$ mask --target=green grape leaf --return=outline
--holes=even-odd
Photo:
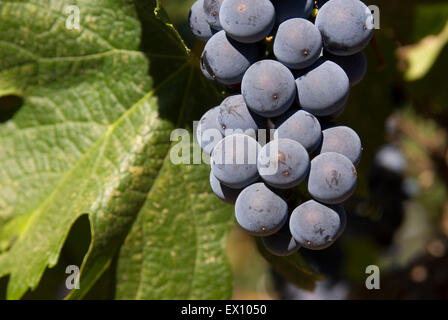
[[[444,47],[448,42],[448,21],[443,30],[437,35],[433,35],[427,36],[420,41],[418,43],[400,48],[398,52],[400,58],[406,62],[402,63],[407,66],[404,76],[405,80],[410,81],[414,81],[423,78],[429,71],[432,68]]]
[[[166,161],[131,232],[128,236],[120,252],[117,276],[117,297],[121,299],[211,299],[230,298],[231,286],[231,278],[225,256],[225,236],[233,219],[231,206],[218,203],[204,191],[208,188],[208,181],[209,169],[202,166],[200,171],[193,165],[175,166],[170,161]],[[179,198],[184,192],[186,196]]]
[[[24,100],[21,108],[8,119],[0,123],[0,276],[9,275],[7,298],[18,299],[29,289],[37,286],[45,269],[56,265],[62,247],[71,227],[80,216],[88,213],[92,240],[81,269],[80,289],[72,291],[70,298],[82,298],[107,268],[127,236],[127,241],[120,254],[120,270],[126,269],[131,259],[138,258],[135,267],[141,265],[139,278],[129,270],[129,282],[120,274],[118,296],[143,298],[173,296],[172,286],[180,286],[179,296],[225,298],[231,294],[230,276],[222,247],[232,219],[228,206],[224,208],[217,203],[206,184],[208,174],[206,165],[177,166],[170,162],[170,133],[176,126],[185,126],[218,101],[221,94],[200,75],[197,60],[186,47],[156,0],[102,0],[92,6],[92,1],[24,0],[20,1],[0,1],[0,96],[14,95]],[[169,263],[167,254],[179,254],[183,259]],[[183,277],[178,263],[182,264],[192,273]],[[220,288],[210,293],[213,282]],[[164,278],[163,289],[155,285]],[[141,254],[140,258],[134,254],[137,247]],[[135,291],[127,288],[138,283]],[[152,286],[141,281],[155,281]],[[158,219],[167,219],[163,226]],[[184,228],[185,235],[176,235]],[[163,268],[157,269],[163,258]],[[75,27],[78,13],[79,28]],[[178,225],[183,220],[189,223]]]
[[[321,281],[325,278],[310,268],[302,257],[299,252],[289,256],[282,257],[274,255],[267,251],[262,242],[257,238],[257,246],[262,256],[268,261],[272,268],[286,280],[300,288],[311,291],[315,289],[316,281]]]

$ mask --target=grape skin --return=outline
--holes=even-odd
[[[272,117],[277,116],[283,113],[291,106],[295,99],[296,91],[295,81],[291,71],[279,62],[272,60],[262,60],[252,65],[246,72],[243,78],[241,88],[242,94],[247,105],[253,112],[265,117]]]
[[[287,189],[295,187],[303,181],[308,174],[310,167],[310,163],[309,156],[306,150],[301,144],[294,140],[288,139],[276,139],[263,146],[258,156],[257,164],[259,173],[261,177],[267,184],[280,189]],[[269,169],[273,172],[264,173],[266,169]],[[276,148],[277,153],[273,154]]]
[[[210,172],[210,176],[209,179],[211,188],[215,195],[220,199],[227,203],[231,204],[235,204],[237,198],[242,189],[236,189],[230,188],[223,184],[214,176],[212,172]]]
[[[318,14],[315,23],[322,35],[324,46],[327,51],[333,54],[343,56],[352,55],[363,50],[369,42],[373,34],[373,29],[367,24],[373,22],[373,17],[369,9],[362,1],[356,0],[331,0],[323,5]]]
[[[274,122],[276,130],[274,134],[275,139],[279,139],[286,138],[294,140],[298,142],[311,154],[318,148],[322,140],[322,132],[320,123],[313,115],[303,110],[292,109],[283,115]]]
[[[251,44],[242,44],[228,38],[224,31],[220,31],[213,35],[205,45],[201,58],[201,69],[204,73],[205,76],[211,78],[224,85],[232,85],[241,83],[241,81],[246,70],[255,62],[259,59],[260,54],[257,45]]]
[[[346,73],[349,79],[349,82],[351,87],[361,82],[365,75],[367,71],[367,60],[364,52],[360,52],[353,55],[347,56],[339,56],[333,55],[325,51],[324,56],[325,58],[334,62],[338,64]]]
[[[344,232],[347,219],[342,203],[354,193],[357,182],[356,166],[360,161],[362,148],[359,136],[351,128],[326,123],[343,113],[352,86],[360,82],[366,74],[367,62],[365,54],[361,51],[369,42],[374,30],[366,30],[373,16],[361,0],[195,0],[190,12],[189,21],[193,34],[200,40],[207,41],[201,56],[200,70],[208,79],[224,85],[234,94],[224,99],[220,105],[209,110],[200,118],[195,137],[204,152],[210,154],[211,168],[209,180],[212,191],[224,202],[235,205],[235,214],[238,224],[251,235],[264,237],[260,241],[272,255],[286,256],[294,253],[301,247],[318,250],[328,247]],[[312,199],[296,208],[288,221],[288,204],[279,194],[290,196],[290,192],[279,190],[293,188],[305,180]],[[274,138],[263,147],[255,140],[259,129],[275,129]],[[376,161],[388,166],[386,157],[377,157]],[[279,152],[269,157],[274,145],[278,145]],[[279,166],[275,172],[267,173],[266,168],[274,167]],[[216,131],[211,140],[209,131]]]
[[[269,0],[225,0],[221,6],[219,15],[220,23],[222,27],[230,37],[242,43],[255,43],[265,38],[271,31],[274,26],[275,20],[275,8]]]
[[[221,183],[231,188],[237,189],[246,187],[257,180],[259,178],[256,161],[259,151],[261,147],[256,140],[247,135],[241,134],[232,134],[221,140],[214,148],[211,157],[211,168],[214,175]]]
[[[190,28],[192,32],[196,37],[202,41],[208,41],[213,34],[209,24],[207,23],[203,9],[203,4],[204,0],[197,0],[192,6],[189,15],[189,22]]]
[[[308,18],[310,15],[313,8],[313,0],[271,0],[275,8],[276,16],[276,23],[280,24],[287,20],[294,18]]]
[[[203,3],[203,10],[205,18],[207,22],[210,26],[212,28],[215,30],[221,30],[222,28],[219,21],[219,11],[223,0],[204,0]]]
[[[273,49],[275,55],[278,60],[291,69],[302,69],[310,66],[319,59],[322,52],[322,40],[320,32],[314,24],[309,21],[304,19],[297,18],[284,21],[279,27],[275,39]]]
[[[308,182],[308,190],[311,196],[318,201],[327,204],[338,204],[343,202],[351,196],[355,190],[357,182],[357,172],[351,161],[343,155],[333,152],[327,152],[316,156],[311,162],[311,167]]]
[[[292,213],[289,223],[290,231],[295,240],[302,246],[308,249],[317,250],[325,249],[326,248],[333,244],[340,234],[342,229],[340,214],[338,212],[341,208],[341,206],[327,206],[311,199],[297,207]]]
[[[332,61],[327,61],[320,59],[303,75],[296,79],[298,98],[299,105],[306,111],[316,116],[327,117],[336,115],[342,112],[344,108],[349,95],[350,90],[348,77],[342,68]]]
[[[216,119],[217,126],[221,133],[225,135],[235,133],[234,130],[240,130],[255,138],[255,134],[258,129],[264,127],[262,118],[250,111],[247,106],[242,95],[235,95],[225,98],[219,107],[218,113]]]
[[[293,254],[297,252],[300,248],[300,246],[295,240],[291,234],[288,223],[285,224],[279,231],[272,235],[262,238],[263,244],[267,251],[274,255],[279,256],[288,256]]]
[[[215,146],[223,137],[223,136],[217,125],[216,119],[219,111],[219,105],[207,111],[201,118],[196,129],[196,136],[198,143],[204,152],[210,154]]]
[[[255,183],[244,189],[238,197],[235,206],[235,214],[238,224],[246,231],[250,234],[256,236],[269,236],[279,231],[286,222],[288,217],[288,207],[285,201],[271,190],[263,183]]]
[[[323,138],[320,153],[330,152],[334,152],[339,153],[347,157],[356,166],[358,165],[361,158],[362,152],[362,147],[360,138],[354,130],[346,126],[333,126],[323,130]]]
[[[200,69],[203,75],[210,81],[215,81],[215,78],[212,77],[207,70],[208,67],[210,71],[211,70],[209,65],[206,66],[204,63],[203,64],[201,59],[200,68]]]

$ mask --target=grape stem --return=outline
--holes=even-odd
[[[371,40],[371,46],[373,47],[378,63],[378,69],[380,70],[384,70],[386,67],[386,62],[383,55],[380,47],[376,39],[376,37],[374,34]]]

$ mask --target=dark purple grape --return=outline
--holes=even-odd
[[[256,140],[247,135],[241,134],[234,134],[226,137],[217,144],[213,150],[211,157],[211,166],[213,175],[222,183],[227,186],[234,189],[243,188],[256,181],[259,177],[257,167],[257,158],[260,148],[260,146]]]
[[[211,78],[224,85],[232,85],[241,83],[244,74],[249,67],[260,58],[260,54],[257,45],[251,44],[242,44],[228,38],[224,31],[220,31],[213,35],[205,45],[201,58],[201,69],[207,78]]]
[[[271,190],[263,183],[255,183],[245,188],[238,197],[235,206],[235,213],[238,224],[246,231],[252,235],[257,236],[269,236],[279,231],[288,219],[288,207],[285,201]]]
[[[252,65],[246,72],[243,78],[241,88],[242,94],[247,105],[253,112],[265,117],[272,117],[280,115],[284,112],[291,106],[295,99],[296,93],[296,88],[293,75],[290,70],[279,62],[272,60],[262,60]]]
[[[342,207],[343,206],[328,206],[313,200],[310,200],[300,205],[293,211],[289,222],[290,232],[299,245],[312,250],[320,250],[329,247],[339,237],[343,230],[343,221],[341,221],[341,215],[346,215]]]
[[[275,37],[273,49],[275,55],[278,60],[291,69],[302,69],[310,66],[318,60],[322,51],[322,39],[319,31],[314,24],[307,20],[298,18],[297,18],[284,21],[279,27]]]
[[[220,9],[219,16],[221,26],[230,37],[241,43],[255,43],[265,38],[271,31],[275,22],[275,8],[269,0],[225,0],[222,4]]]
[[[212,30],[206,20],[204,12],[202,7],[204,0],[197,0],[192,6],[190,11],[189,18],[189,22],[190,28],[192,32],[196,37],[202,41],[208,41],[213,34]]]
[[[288,139],[276,139],[263,146],[258,156],[258,170],[261,177],[267,184],[280,189],[287,189],[295,187],[303,181],[308,174],[310,167],[310,162],[308,154],[306,150],[301,144],[294,140]]]
[[[363,50],[367,45],[373,35],[373,16],[370,10],[362,1],[356,0],[331,0],[324,4],[320,9],[316,18],[316,25],[322,35],[324,46],[327,51],[333,54],[345,56],[355,54]]]
[[[308,182],[308,190],[312,197],[318,201],[327,204],[338,204],[343,202],[351,196],[355,190],[357,182],[357,172],[351,161],[343,155],[333,152],[328,152],[319,155],[311,161],[311,167]]]
[[[300,246],[295,240],[291,234],[288,223],[285,223],[281,230],[272,235],[262,238],[263,245],[264,245],[267,251],[274,255],[279,256],[288,256],[293,254],[299,250]]]

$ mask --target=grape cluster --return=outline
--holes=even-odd
[[[356,167],[360,161],[362,149],[359,136],[349,127],[335,124],[331,121],[342,113],[346,105],[351,87],[360,82],[364,76],[367,66],[363,51],[373,35],[373,17],[367,6],[359,0],[198,0],[192,6],[189,19],[192,32],[201,40],[206,41],[200,60],[200,67],[205,77],[228,87],[232,94],[202,116],[196,131],[196,138],[203,151],[211,156],[210,184],[214,193],[224,201],[235,205],[235,214],[238,224],[251,235],[260,236],[268,251],[276,255],[290,255],[302,247],[317,250],[330,246],[344,231],[347,216],[342,205],[354,192],[357,182]],[[311,199],[292,209],[287,190],[294,191],[305,181]],[[267,135],[267,141],[260,140],[263,129],[273,131],[273,135]]]

